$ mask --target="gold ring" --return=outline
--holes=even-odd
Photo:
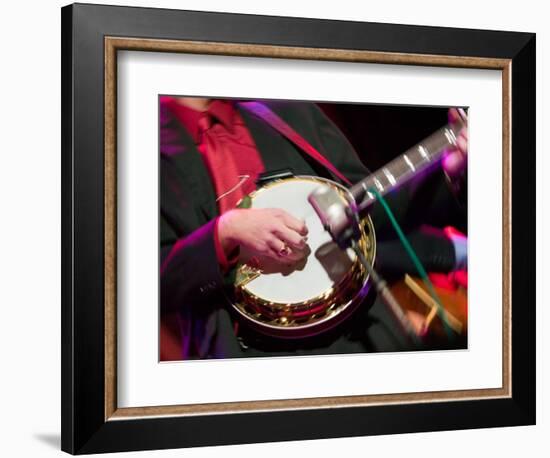
[[[289,251],[289,249],[287,245],[285,243],[284,246],[280,249],[278,254],[281,256],[285,256],[288,255]]]

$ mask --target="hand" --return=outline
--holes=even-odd
[[[308,231],[304,221],[298,219],[283,210],[277,209],[235,209],[223,214],[220,218],[218,225],[218,234],[220,242],[226,253],[230,253],[238,246],[245,249],[251,255],[265,256],[283,263],[292,263],[300,260],[306,256],[308,252],[306,242],[306,238]]]
[[[466,168],[467,163],[468,143],[468,135],[467,128],[463,127],[459,133],[455,147],[448,149],[442,161],[442,166],[449,179],[453,180],[457,179],[462,175]],[[462,116],[458,108],[450,108],[448,114],[449,122],[453,122],[460,118],[466,116],[462,109]]]

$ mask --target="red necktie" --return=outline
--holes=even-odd
[[[202,155],[213,179],[220,214],[230,209],[235,208],[240,199],[245,195],[242,185],[243,177],[239,177],[239,173],[231,151],[224,142],[226,135],[224,124],[214,122],[213,118],[208,112],[204,112],[198,122],[199,132],[199,143],[198,148]]]

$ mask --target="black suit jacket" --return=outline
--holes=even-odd
[[[180,312],[184,335],[183,356],[194,354],[203,355],[226,353],[236,349],[236,342],[223,342],[230,350],[210,348],[220,326],[226,326],[230,319],[226,312],[224,294],[224,278],[217,260],[214,238],[214,221],[218,213],[214,188],[202,158],[192,139],[166,106],[160,105],[160,161],[161,185],[160,220],[161,246],[161,308],[163,312],[176,311]],[[454,263],[454,252],[451,245],[444,237],[418,229],[422,223],[437,222],[447,205],[453,199],[443,181],[441,173],[435,173],[426,181],[413,183],[388,197],[399,221],[412,236],[415,246],[428,270],[449,271]],[[353,183],[365,177],[369,172],[340,130],[312,103],[264,102],[325,156],[341,172]],[[301,151],[272,127],[243,108],[239,107],[240,114],[248,127],[267,171],[289,168],[297,175],[316,175],[334,179],[326,169]],[[399,243],[393,241],[386,216],[376,205],[371,213],[379,240],[389,240],[378,244],[378,260],[382,270],[388,273],[410,270],[411,266]]]

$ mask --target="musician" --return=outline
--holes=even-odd
[[[312,159],[266,122],[230,100],[177,97],[160,97],[161,235],[161,360],[220,357],[258,356],[282,354],[320,354],[400,349],[401,343],[393,339],[390,319],[379,306],[382,318],[371,316],[368,308],[355,312],[352,321],[318,337],[295,341],[275,342],[268,338],[254,335],[232,318],[224,294],[224,286],[241,248],[286,263],[296,262],[307,255],[306,246],[308,231],[305,223],[281,209],[237,209],[240,199],[255,189],[258,176],[267,171],[290,169],[297,175],[316,175],[335,179],[327,169]],[[444,162],[445,179],[427,178],[438,184],[430,202],[415,202],[413,195],[426,184],[415,184],[391,197],[393,209],[412,235],[417,247],[426,254],[427,269],[444,272],[452,270],[463,255],[456,242],[438,232],[418,230],[423,215],[435,214],[452,200],[465,167],[466,141],[465,131],[459,138],[459,148],[449,154]],[[357,182],[369,173],[343,134],[314,103],[264,102],[290,125],[352,182]],[[378,247],[378,259],[387,258],[387,272],[396,271],[394,259],[405,259],[399,243],[387,241],[387,256],[383,256],[384,244]],[[374,219],[378,235],[384,233],[387,219],[383,213]],[[406,261],[396,268],[405,271],[410,268]]]

